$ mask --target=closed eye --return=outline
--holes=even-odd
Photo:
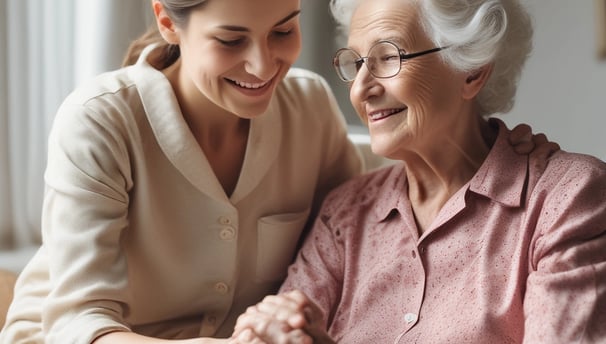
[[[381,61],[392,61],[397,59],[398,61],[400,58],[400,56],[398,55],[388,55],[390,54],[381,56]]]
[[[225,46],[232,47],[237,46],[244,42],[244,38],[237,39],[233,40],[224,40],[219,38],[215,38],[219,43]]]
[[[278,30],[274,31],[274,34],[279,35],[287,35],[291,34],[293,30],[291,29],[287,30]]]

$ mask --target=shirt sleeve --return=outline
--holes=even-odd
[[[594,343],[606,341],[606,169],[605,163],[589,158],[554,164],[556,178],[538,185],[531,198],[531,209],[535,207],[537,218],[536,234],[530,247],[530,269],[524,300],[525,326],[524,343]]]
[[[288,275],[279,292],[285,292],[293,290],[299,290],[306,294],[323,312],[325,328],[327,329],[332,321],[340,298],[343,281],[343,248],[336,239],[328,224],[329,216],[324,212],[317,218],[295,261],[289,268]]]
[[[96,113],[90,108],[77,104],[66,103],[59,110],[49,140],[49,155],[45,178],[47,188],[43,204],[42,221],[43,238],[49,269],[50,293],[44,302],[42,318],[47,343],[89,343],[97,336],[110,330],[127,329],[122,317],[128,311],[127,274],[126,257],[122,251],[120,242],[123,231],[127,226],[128,190],[132,185],[128,155],[120,130],[114,126],[108,116]]]

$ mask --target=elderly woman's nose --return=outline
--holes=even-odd
[[[371,74],[365,64],[358,72],[354,80],[351,85],[350,92],[350,97],[352,101],[356,100],[363,101],[367,99],[372,96],[375,96],[379,94],[381,89],[375,77],[371,75]]]

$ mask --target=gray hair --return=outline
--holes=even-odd
[[[436,46],[450,46],[440,53],[445,62],[457,70],[470,72],[488,64],[493,64],[491,76],[478,96],[477,101],[483,115],[509,112],[513,106],[518,83],[523,67],[532,48],[532,38],[533,30],[530,16],[518,0],[410,0],[417,3],[420,10],[420,23],[428,36]],[[361,0],[331,0],[330,6],[333,16],[343,32],[347,32],[353,13]]]

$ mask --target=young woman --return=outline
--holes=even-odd
[[[353,145],[347,139],[345,122],[325,81],[311,72],[290,68],[300,53],[299,0],[165,0],[152,2],[157,24],[163,42],[145,47],[135,65],[102,75],[69,96],[58,111],[50,139],[42,228],[45,242],[21,275],[1,338],[1,343],[154,343],[153,338],[180,339],[214,337],[229,337],[238,314],[278,287],[295,252],[297,242],[309,216],[327,191],[361,171],[361,162]]]

